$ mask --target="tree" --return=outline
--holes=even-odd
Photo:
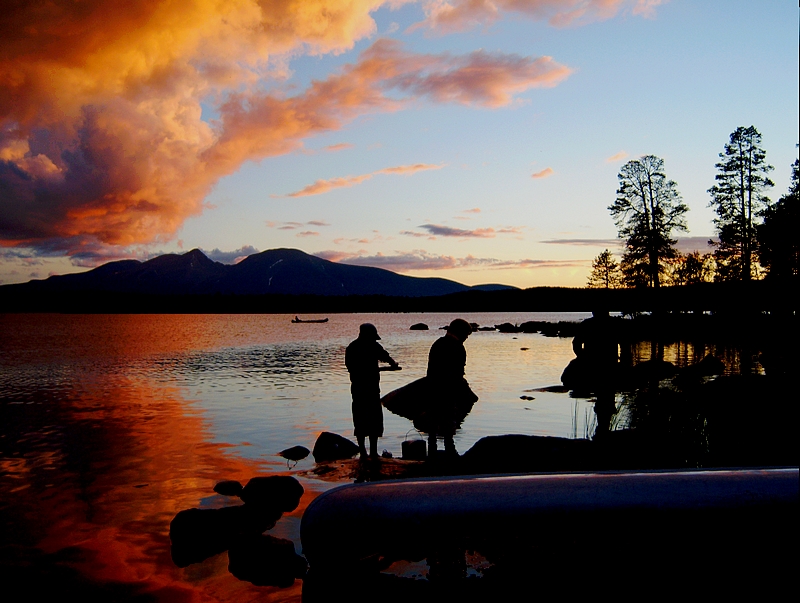
[[[756,219],[769,206],[770,200],[762,193],[774,184],[767,175],[774,168],[765,162],[766,152],[760,147],[761,136],[754,126],[737,128],[730,136],[730,140],[719,155],[721,161],[714,166],[719,170],[715,178],[717,183],[707,191],[713,196],[710,203],[718,217],[714,220],[719,241],[714,243],[717,247],[714,254],[718,267],[718,276],[723,280],[749,280],[758,273]]]
[[[684,255],[680,254],[675,259],[672,266],[671,277],[671,283],[674,285],[691,285],[711,281],[714,273],[714,263],[712,255],[709,253],[702,254],[697,251]]]
[[[676,242],[671,236],[673,230],[686,231],[685,214],[689,209],[682,201],[675,182],[666,178],[663,160],[653,155],[646,155],[636,160],[632,160],[623,165],[618,176],[620,183],[615,203],[608,207],[618,228],[619,237],[626,240],[626,250],[621,263],[627,285],[660,287],[664,261],[677,255],[674,246]]]
[[[792,165],[792,173],[790,186],[788,192],[774,205],[763,211],[763,224],[758,227],[759,259],[761,265],[767,269],[767,279],[783,279],[796,278],[800,272],[800,252],[798,248],[798,232],[800,228],[800,210],[798,174],[799,165],[797,158]]]
[[[589,277],[587,286],[590,288],[618,288],[622,286],[623,279],[619,264],[607,248],[593,260],[592,267],[592,271]]]

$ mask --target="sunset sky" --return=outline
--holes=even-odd
[[[0,284],[84,270],[114,259],[150,257],[201,248],[210,258],[229,263],[256,251],[289,246],[335,261],[381,267],[415,276],[439,276],[468,284],[505,283],[522,287],[585,284],[592,258],[606,248],[618,253],[615,227],[607,209],[614,200],[620,166],[646,153],[659,156],[689,207],[689,233],[679,234],[681,250],[705,249],[713,228],[709,197],[719,154],[735,127],[754,125],[761,133],[776,186],[769,195],[775,201],[786,191],[798,140],[798,8],[795,0],[327,0],[49,0],[12,0],[0,18]]]

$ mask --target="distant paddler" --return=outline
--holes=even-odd
[[[359,337],[349,344],[346,350],[345,361],[351,380],[352,412],[355,434],[358,444],[361,458],[365,459],[367,455],[365,440],[369,437],[370,447],[370,458],[378,459],[377,441],[383,434],[383,416],[380,398],[380,362],[387,363],[389,370],[401,370],[400,366],[377,341],[381,339],[375,326],[369,323],[360,324]]]

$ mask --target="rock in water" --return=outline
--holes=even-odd
[[[297,578],[301,578],[305,576],[307,569],[307,564],[305,559],[295,553],[294,545],[291,541],[264,535],[259,535],[241,539],[229,549],[228,555],[229,561],[229,570],[236,578],[250,582],[258,586],[276,586],[285,588],[291,586]]]
[[[423,323],[417,323],[410,326],[410,330],[429,330],[429,328],[427,324]]]
[[[216,493],[227,496],[239,496],[242,491],[242,485],[240,482],[233,480],[224,480],[216,484],[213,489]]]
[[[240,497],[247,504],[283,512],[289,512],[297,508],[300,499],[304,491],[303,486],[292,476],[266,476],[251,478],[242,490]]]
[[[329,432],[322,432],[319,436],[314,446],[312,453],[316,462],[321,462],[334,460],[349,459],[356,455],[359,451],[357,445],[343,436]]]
[[[310,453],[309,449],[303,446],[298,445],[284,450],[278,453],[278,455],[288,460],[294,461],[298,461],[306,458]]]

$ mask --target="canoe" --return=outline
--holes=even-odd
[[[296,317],[291,320],[292,323],[327,323],[329,319],[328,318],[320,319],[314,319],[304,320]]]
[[[702,564],[746,563],[794,549],[798,521],[796,516],[800,470],[790,468],[507,475],[416,479],[345,485],[325,492],[312,501],[303,515],[301,526],[302,549],[313,571],[351,570],[369,559],[422,559],[445,547],[458,547],[490,557],[509,550],[528,552],[532,546],[542,553],[541,563],[557,562],[573,572],[570,562],[555,554],[579,557],[591,552],[592,563],[637,563],[637,559],[655,571],[662,571],[657,563],[687,565],[691,556],[700,555]],[[614,554],[628,554],[622,561]]]

